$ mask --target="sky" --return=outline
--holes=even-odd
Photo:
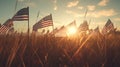
[[[82,20],[87,20],[91,29],[93,29],[99,26],[101,30],[105,24],[106,23],[108,19],[112,19],[111,20],[116,28],[119,29],[120,29],[120,8],[119,6],[120,0],[6,0],[0,0],[0,23],[3,24],[7,19],[12,18],[15,13],[19,10],[27,6],[29,6],[30,7],[29,12],[30,16],[29,21],[30,19],[30,28],[32,31],[32,26],[38,21],[45,16],[49,15],[51,13],[53,18],[54,28],[59,28],[64,25],[66,25],[70,23],[75,20],[78,27],[84,21]],[[27,31],[27,21],[16,21],[15,20],[14,25],[15,30],[20,31]],[[84,18],[86,10],[88,10],[87,13],[86,18]],[[16,1],[19,1],[17,3],[16,11],[15,8]],[[48,27],[45,29],[50,29],[53,27]],[[37,19],[37,15],[39,11],[39,16]]]

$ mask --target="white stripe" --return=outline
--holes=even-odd
[[[12,20],[28,20],[28,18],[15,18]]]
[[[28,15],[16,15],[18,16],[13,16],[16,17],[28,17]]]

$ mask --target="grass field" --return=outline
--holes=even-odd
[[[13,33],[15,34],[0,35],[0,67],[120,67],[120,34],[115,34],[115,33],[104,36],[100,34],[95,34],[85,35],[74,37],[68,38],[70,37],[55,37],[47,34],[43,35],[40,35],[30,34],[29,41],[27,35],[22,33]]]

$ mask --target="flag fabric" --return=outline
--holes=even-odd
[[[98,40],[101,36],[100,30],[98,25],[90,34],[91,36],[92,34],[92,38],[98,38]]]
[[[10,31],[9,30],[13,25],[13,21],[10,19],[8,19],[2,26],[1,24],[0,30],[0,34],[3,34],[8,32],[6,31]]]
[[[98,33],[99,31],[99,26],[97,26],[94,30],[94,32]]]
[[[44,17],[34,25],[33,26],[33,31],[36,31],[40,28],[48,27],[49,26],[53,26],[52,14],[49,15]]]
[[[67,29],[66,28],[64,25],[60,27],[59,30]]]
[[[13,17],[12,20],[15,21],[24,21],[29,19],[29,7],[25,8],[23,8],[18,11]]]
[[[72,27],[77,28],[76,25],[76,21],[75,20],[73,21],[67,25],[66,26],[62,26],[55,32],[55,36],[60,37],[66,37],[67,35],[68,29]]]
[[[99,35],[100,33],[99,26],[98,26],[93,30],[92,34],[95,36]]]
[[[88,21],[84,21],[81,25],[80,23],[79,30],[80,31],[85,31],[89,30],[89,26],[87,22]]]
[[[0,27],[0,34],[2,34],[6,33],[9,29],[7,26],[3,25]]]
[[[12,19],[8,19],[3,25],[7,26],[8,27],[9,27],[13,26],[13,22]]]
[[[61,26],[59,29],[55,29],[54,32],[55,34],[59,32],[64,30],[65,32],[66,28],[65,26]]]
[[[76,21],[75,20],[73,21],[69,24],[65,27],[76,27]]]
[[[49,33],[54,34],[57,32],[58,32],[58,28],[55,28],[54,30]]]
[[[104,34],[107,34],[109,31],[114,30],[114,26],[110,19],[108,19],[107,23],[105,25],[102,30],[103,35]]]
[[[63,26],[62,26],[55,32],[54,32],[56,37],[66,37],[67,36],[66,29],[67,31],[67,27]]]
[[[8,31],[8,33],[13,33],[14,31],[14,27],[10,27]]]

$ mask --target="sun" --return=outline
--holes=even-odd
[[[67,34],[70,35],[72,35],[76,33],[77,31],[78,30],[74,27],[69,27],[67,30]]]

